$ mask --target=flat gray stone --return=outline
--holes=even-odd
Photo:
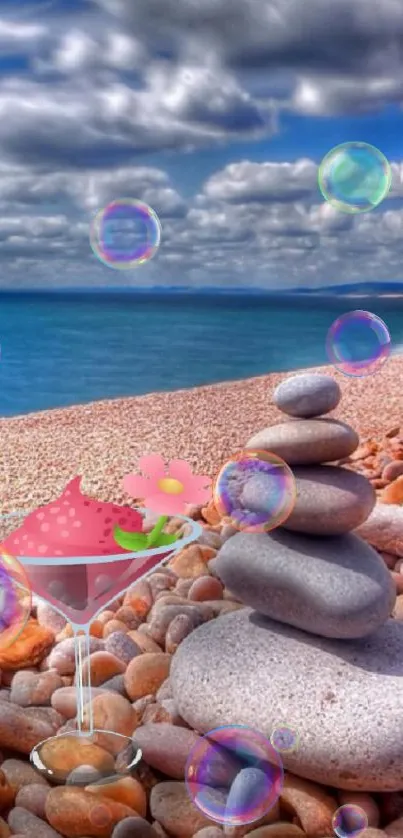
[[[319,783],[347,790],[389,792],[403,790],[403,624],[391,619],[368,639],[347,641],[326,639],[313,636],[245,609],[203,624],[185,639],[173,657],[171,678],[174,695],[181,717],[193,728],[203,734],[222,725],[243,724],[259,730],[268,738],[276,725],[287,724],[300,733],[297,751],[283,755],[284,767],[298,775]]]
[[[246,449],[259,449],[269,451],[277,455],[290,465],[308,465],[341,460],[351,455],[359,445],[359,438],[355,430],[345,423],[334,419],[294,419],[267,428],[252,436],[246,445]]]
[[[341,398],[341,391],[337,382],[328,375],[317,373],[304,373],[299,375],[295,375],[281,382],[274,391],[273,400],[279,410],[291,416],[301,418],[311,418],[326,414],[337,407]]]
[[[378,629],[390,616],[395,603],[396,591],[392,578],[383,561],[375,551],[357,536],[351,534],[326,539],[300,535],[278,529],[269,534],[239,532],[225,543],[212,563],[215,571],[231,592],[247,605],[269,617],[323,637],[350,639],[364,637]]]
[[[367,478],[362,475],[337,466],[317,466],[312,468],[297,467],[293,468],[297,491],[297,498],[292,512],[283,524],[286,529],[307,534],[331,536],[344,534],[358,528],[368,517],[376,504],[376,493]]]

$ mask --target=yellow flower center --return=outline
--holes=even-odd
[[[158,480],[158,486],[161,491],[165,493],[170,494],[177,495],[182,493],[184,489],[184,486],[179,480],[169,477]]]

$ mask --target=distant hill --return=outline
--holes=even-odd
[[[364,283],[359,283],[338,285],[328,286],[320,288],[315,288],[303,287],[292,289],[289,293],[301,294],[338,295],[357,294],[381,296],[387,294],[399,294],[403,296],[403,282],[399,283],[393,282],[366,282]]]

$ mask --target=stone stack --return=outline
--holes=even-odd
[[[210,568],[247,608],[197,628],[181,645],[174,658],[171,677],[180,715],[202,733],[223,724],[247,724],[269,735],[278,723],[288,724],[301,734],[298,750],[284,758],[285,767],[306,778],[345,789],[376,791],[403,790],[403,729],[397,718],[403,711],[403,625],[389,619],[395,602],[395,587],[386,566],[376,551],[352,532],[369,517],[377,497],[367,478],[330,463],[349,458],[360,442],[354,430],[343,422],[322,416],[337,406],[341,395],[337,382],[325,375],[302,374],[284,381],[273,394],[277,407],[293,419],[261,431],[249,440],[246,447],[270,451],[284,459],[293,470],[297,488],[296,506],[282,527],[266,534],[240,532],[227,539]],[[254,509],[259,508],[259,497],[249,498]]]

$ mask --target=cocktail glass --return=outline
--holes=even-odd
[[[69,730],[41,742],[31,751],[31,762],[48,779],[59,784],[71,783],[85,785],[129,772],[139,763],[141,755],[134,740],[112,731],[94,730],[91,696],[91,676],[88,658],[90,653],[90,625],[98,615],[141,578],[145,577],[189,543],[197,539],[202,532],[201,526],[187,516],[175,516],[183,519],[187,533],[172,544],[139,551],[113,555],[58,557],[15,557],[23,565],[34,595],[49,604],[72,625],[75,643],[77,716],[75,730]],[[17,512],[0,516],[0,543],[22,524],[27,512]],[[145,517],[147,510],[140,508],[139,513]]]

